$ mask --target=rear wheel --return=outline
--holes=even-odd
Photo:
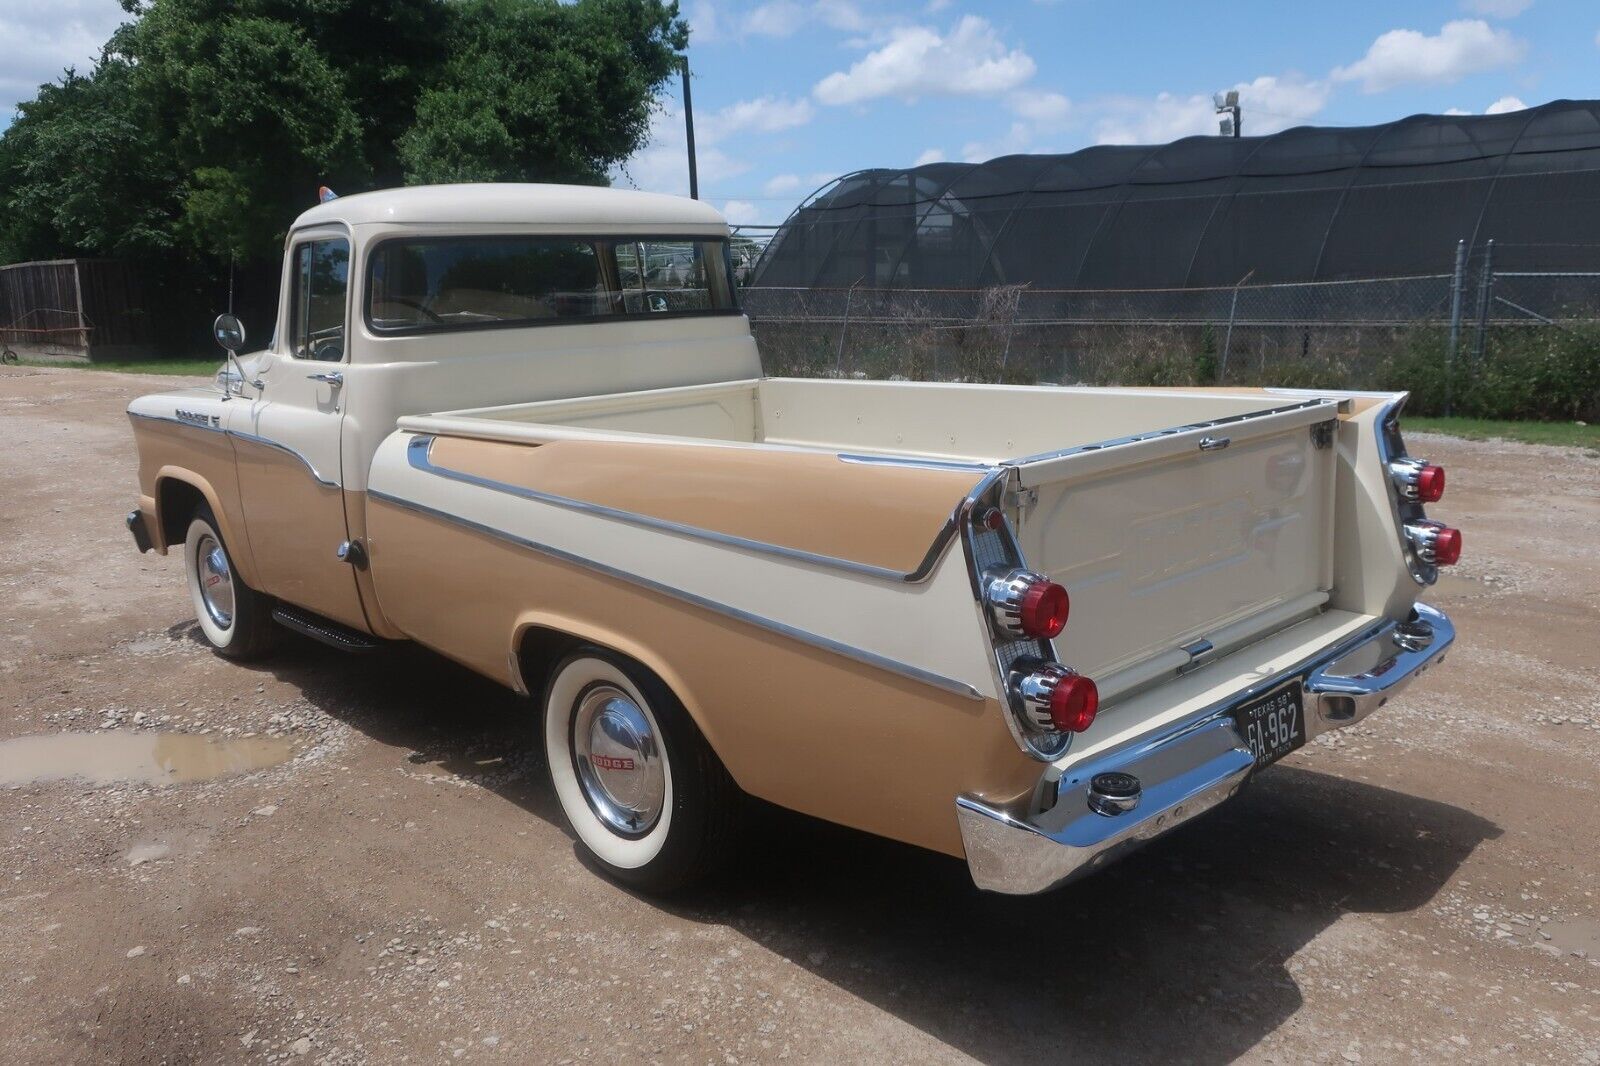
[[[661,681],[638,664],[606,650],[584,646],[570,654],[554,669],[544,696],[544,731],[547,765],[561,807],[585,855],[610,878],[645,891],[668,892],[704,879],[721,868],[733,845],[734,816],[741,794],[681,703]]]
[[[200,628],[206,639],[219,654],[235,660],[246,660],[258,657],[268,651],[276,634],[270,615],[270,600],[244,583],[236,573],[213,512],[203,503],[196,510],[187,530],[184,545],[185,575]]]

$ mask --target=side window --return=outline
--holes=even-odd
[[[349,245],[344,238],[304,242],[296,247],[294,259],[295,286],[292,307],[290,344],[295,358],[339,362],[344,358],[346,330],[346,295],[348,283]]]
[[[730,308],[733,304],[724,262],[720,259],[726,247],[724,242],[685,240],[645,240],[618,246],[619,272],[622,276],[626,309],[629,313],[703,311]],[[631,249],[628,262],[624,262],[624,249]],[[629,283],[637,280],[639,290],[632,290]]]

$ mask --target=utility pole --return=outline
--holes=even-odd
[[[1221,136],[1237,138],[1241,136],[1242,128],[1242,114],[1239,102],[1239,94],[1236,89],[1214,93],[1213,99],[1216,115],[1223,116],[1219,121],[1219,128]]]
[[[687,55],[683,55],[681,72],[682,76],[682,91],[685,119],[689,184],[689,194],[691,198],[698,199],[698,179],[689,64]]]

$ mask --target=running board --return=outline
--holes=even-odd
[[[279,605],[273,609],[272,618],[282,626],[322,643],[348,653],[363,654],[376,650],[381,644],[372,637],[314,613],[289,605]]]

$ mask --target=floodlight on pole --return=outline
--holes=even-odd
[[[1214,93],[1213,98],[1215,113],[1220,116],[1219,123],[1220,134],[1225,137],[1241,137],[1242,125],[1238,90],[1226,90],[1228,91]]]

